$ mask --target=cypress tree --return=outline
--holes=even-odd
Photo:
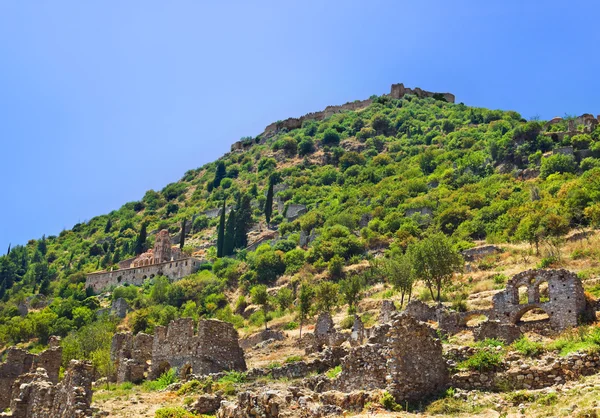
[[[146,240],[147,236],[147,232],[146,230],[147,226],[145,222],[143,222],[141,226],[140,232],[137,238],[135,245],[135,254],[138,255],[142,254],[145,250]]]
[[[112,222],[110,218],[109,218],[105,226],[104,233],[109,233],[112,227]]]
[[[236,212],[233,210],[231,210],[226,225],[224,238],[223,251],[223,255],[226,256],[232,255],[234,251],[234,243],[236,223]]]
[[[214,188],[219,187],[220,184],[222,179],[225,178],[226,174],[226,170],[225,165],[223,161],[219,161],[217,164],[215,176],[213,183]]]
[[[271,220],[273,201],[273,182],[269,180],[269,184],[266,198],[265,209],[264,211],[267,224],[267,228],[269,228],[270,220]]]
[[[217,257],[223,257],[224,242],[225,228],[225,212],[226,210],[225,201],[224,199],[223,204],[223,205],[220,216],[220,220],[219,224],[217,240]]]
[[[183,249],[185,241],[185,228],[186,220],[185,217],[182,221],[181,227],[180,240],[180,244],[179,242],[180,249]]]
[[[236,222],[234,242],[234,248],[244,248],[248,246],[247,234],[253,223],[251,201],[250,195],[242,195],[236,215]]]
[[[10,255],[11,249],[11,244],[9,243],[7,254],[8,255]]]

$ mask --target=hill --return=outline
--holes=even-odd
[[[528,121],[515,112],[477,108],[455,103],[453,94],[407,89],[394,84],[390,93],[270,124],[260,136],[244,138],[232,145],[232,151],[211,164],[187,171],[181,180],[158,191],[148,190],[141,200],[129,202],[117,210],[76,225],[56,236],[46,236],[12,248],[0,260],[0,346],[22,345],[38,351],[46,347],[50,335],[62,336],[63,366],[73,359],[91,359],[101,374],[109,374],[108,357],[111,338],[118,329],[149,332],[179,317],[216,318],[230,323],[247,335],[269,320],[291,331],[320,312],[348,304],[349,312],[373,310],[364,302],[414,295],[426,301],[438,296],[416,271],[407,283],[392,282],[389,268],[407,265],[412,250],[426,240],[448,242],[454,254],[487,243],[503,248],[506,252],[469,264],[467,272],[439,289],[439,298],[456,308],[490,305],[484,293],[505,282],[508,275],[529,267],[570,267],[583,279],[591,279],[600,271],[593,262],[596,252],[591,244],[576,247],[567,237],[586,237],[600,222],[600,127],[592,115]],[[174,281],[161,276],[149,277],[138,287],[119,283],[93,289],[87,274],[127,268],[155,245],[161,230],[167,230],[172,245],[180,245],[181,257],[199,261],[198,271]],[[302,318],[295,315],[303,284],[316,291],[313,307]],[[120,297],[131,311],[122,317],[106,314]],[[350,320],[341,313],[335,322],[347,326]],[[599,290],[591,280],[584,286],[594,294]],[[398,263],[382,267],[381,260],[394,260]]]

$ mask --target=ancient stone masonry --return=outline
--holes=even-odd
[[[322,312],[317,318],[313,334],[306,334],[306,339],[310,341],[305,351],[308,354],[321,351],[326,347],[336,347],[341,345],[348,339],[348,335],[338,332],[335,328],[331,315],[326,312]]]
[[[112,341],[111,350],[111,360],[115,362],[116,378],[116,383],[131,382],[138,383],[145,378],[149,369],[149,364],[152,358],[153,336],[143,333],[139,333],[134,336],[129,332],[115,334]]]
[[[493,370],[483,371],[465,371],[457,373],[451,376],[451,386],[467,390],[505,390],[507,386],[514,390],[523,389],[539,389],[563,383],[567,381],[576,380],[583,376],[595,374],[600,371],[600,358],[597,353],[591,353],[579,352],[570,354],[565,357],[558,356],[554,352],[538,359],[524,358],[511,351],[499,367]]]
[[[238,342],[238,333],[230,323],[216,320],[199,320],[197,334],[194,333],[194,321],[190,318],[182,318],[170,322],[169,327],[156,327],[154,337],[143,334],[138,334],[134,337],[129,333],[118,333],[113,338],[111,350],[111,357],[115,362],[117,370],[117,382],[139,381],[145,378],[154,379],[170,369],[175,368],[183,379],[191,374],[204,375],[232,370],[245,371],[246,365],[243,352]]]
[[[392,98],[399,99],[403,98],[406,95],[414,95],[420,98],[434,98],[440,100],[444,100],[450,103],[455,103],[455,96],[450,93],[437,93],[425,91],[419,88],[412,89],[404,87],[405,86],[401,83],[399,84],[393,84],[391,87],[391,91],[390,95]]]
[[[362,389],[385,389],[393,395],[397,401],[418,401],[444,389],[448,382],[448,372],[446,362],[442,355],[441,341],[433,336],[431,328],[406,314],[394,314],[390,324],[375,331],[367,344],[352,349],[347,356],[342,359],[342,372],[330,383],[333,389],[345,392]],[[387,331],[384,338],[383,331]]]
[[[56,337],[51,337],[49,344],[50,348],[39,354],[33,354],[21,349],[14,347],[10,347],[7,353],[6,362],[0,364],[0,394],[10,394],[14,386],[15,382],[20,376],[34,371],[38,368],[43,368],[50,383],[56,384],[58,380],[62,356],[62,349],[59,345],[60,340]],[[0,412],[9,406],[10,396],[0,396]]]
[[[21,375],[14,384],[12,392],[3,392],[0,398],[10,400],[10,413],[2,413],[0,417],[27,418],[78,418],[91,417],[92,385],[93,369],[90,363],[72,360],[65,372],[63,380],[59,383],[52,381],[44,368],[38,368],[34,371]]]
[[[354,111],[366,108],[373,102],[370,98],[365,100],[351,102],[337,106],[328,106],[323,111],[310,113],[298,118],[289,118],[285,120],[272,123],[266,127],[264,132],[260,136],[261,140],[263,141],[273,136],[278,132],[284,129],[289,130],[297,129],[301,127],[303,122],[307,120],[314,120],[321,121],[335,114],[347,111]],[[448,93],[438,93],[430,92],[417,88],[413,89],[407,88],[401,83],[392,85],[389,97],[396,99],[400,99],[407,95],[413,95],[422,98],[432,98],[440,100],[444,100],[451,103],[455,103],[455,95]],[[249,141],[245,143],[236,143],[232,145],[231,150],[236,151],[243,150],[252,145]]]
[[[154,248],[140,255],[131,262],[129,268],[123,268],[115,270],[109,272],[103,271],[88,274],[86,280],[86,287],[90,287],[96,292],[108,287],[126,283],[136,285],[140,285],[149,278],[160,275],[165,276],[172,280],[177,280],[194,273],[199,269],[203,261],[193,257],[184,257],[179,249],[171,246],[171,242],[169,234],[167,230],[161,230],[157,236]]]
[[[505,340],[513,340],[526,331],[535,331],[545,334],[560,332],[576,326],[582,321],[593,319],[595,306],[590,306],[586,300],[581,282],[575,274],[564,269],[550,270],[529,270],[518,274],[508,281],[505,290],[494,295],[492,301],[493,305],[491,309],[454,312],[442,306],[430,307],[420,301],[413,301],[406,307],[406,313],[422,321],[437,321],[442,332],[451,335],[466,329],[469,320],[478,316],[485,315],[491,323],[474,328],[475,338],[486,338],[495,334]],[[524,322],[520,319],[527,313],[533,311],[546,313],[549,319]],[[521,298],[519,294],[519,289],[523,290]]]
[[[271,340],[274,341],[283,341],[287,336],[281,331],[273,330],[269,329],[258,332],[239,340],[239,344],[242,349],[246,350],[251,348],[255,346],[260,343]]]

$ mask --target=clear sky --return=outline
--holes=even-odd
[[[406,86],[455,93],[458,103],[517,111],[527,118],[538,116],[546,119],[567,114],[600,113],[599,28],[600,3],[596,1],[366,1],[150,1],[5,1],[0,2],[0,205],[0,249],[54,233],[117,208],[127,201],[139,200],[147,189],[159,189],[183,176],[184,172],[220,157],[239,137],[259,134],[271,122],[387,91],[392,83],[404,82]]]

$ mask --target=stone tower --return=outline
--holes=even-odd
[[[171,243],[170,236],[168,230],[164,229],[157,234],[157,236],[153,252],[154,256],[154,264],[171,261]]]

